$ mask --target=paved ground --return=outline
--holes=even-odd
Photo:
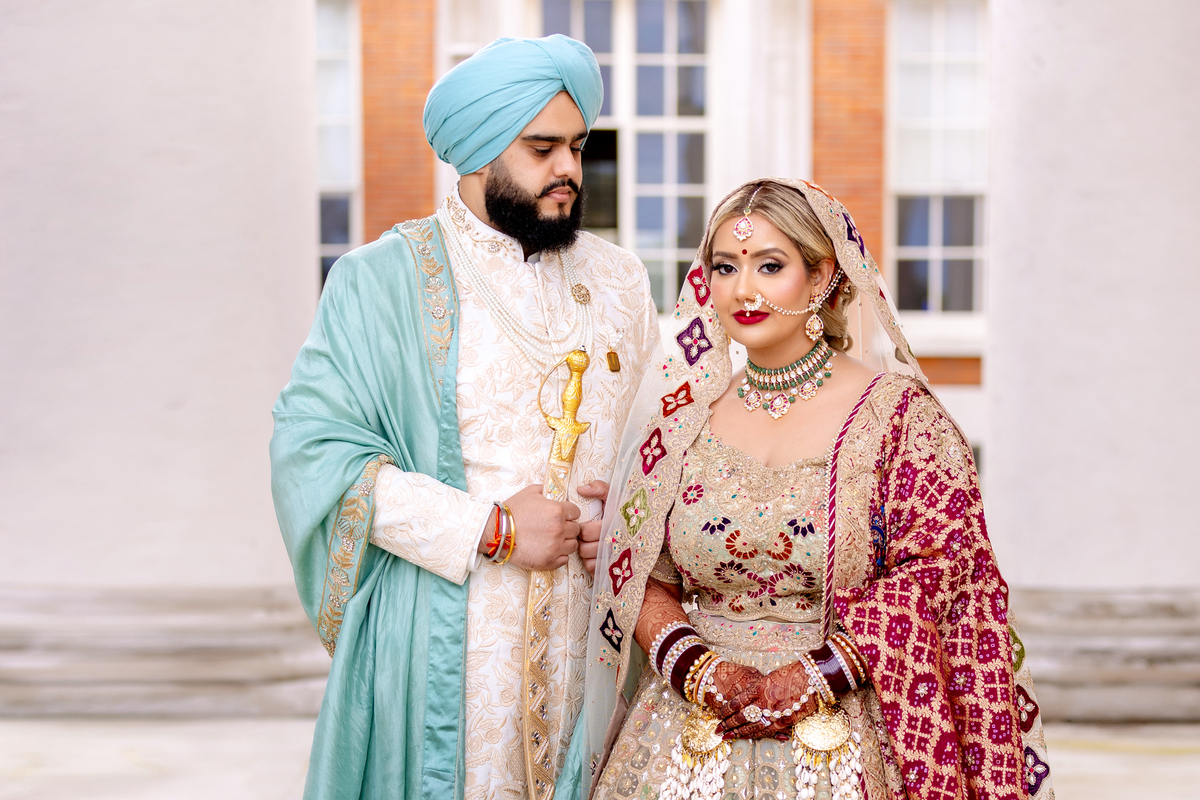
[[[313,723],[310,719],[204,720],[0,720],[0,800],[289,800],[300,797]],[[1058,800],[1124,800],[1150,798],[1157,800],[1200,800],[1200,725],[1103,727],[1054,725],[1047,732]]]

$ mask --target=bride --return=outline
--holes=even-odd
[[[880,274],[845,208],[814,184],[764,178],[739,187],[716,208],[674,314],[675,335],[639,391],[600,544],[589,646],[586,707],[560,787],[579,784],[596,798],[1052,798],[1037,702],[985,527],[975,465],[967,442],[930,389],[898,326]],[[745,367],[732,368],[729,339],[746,347]]]

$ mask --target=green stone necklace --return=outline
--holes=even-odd
[[[832,376],[832,360],[836,353],[825,340],[821,338],[810,351],[792,364],[777,369],[764,369],[747,360],[744,378],[737,395],[744,400],[745,409],[752,412],[761,408],[768,411],[772,418],[778,419],[785,415],[797,398],[808,400],[813,399],[824,380]]]

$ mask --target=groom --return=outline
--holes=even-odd
[[[581,703],[590,575],[598,534],[598,512],[629,407],[658,335],[646,271],[635,256],[579,229],[582,211],[580,153],[601,106],[602,84],[595,58],[585,45],[562,36],[497,41],[451,70],[431,89],[423,118],[429,144],[461,177],[434,217],[406,222],[339,260],[329,275],[311,332],[274,410],[276,424],[271,446],[274,500],[301,599],[333,661],[313,745],[305,798],[539,798],[526,775],[523,677],[527,594],[531,570],[553,570],[547,654],[548,700],[539,710],[549,731],[552,773],[561,768]],[[580,345],[591,355],[577,418],[592,424],[577,446],[571,496],[559,503],[541,495],[552,436],[538,402],[554,417],[567,373],[553,363]],[[515,548],[495,550],[494,537],[508,527],[515,522]]]

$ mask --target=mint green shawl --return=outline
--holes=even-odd
[[[462,798],[464,778],[464,664],[467,590],[370,544],[375,476],[381,464],[390,462],[406,471],[424,473],[456,488],[466,489],[455,401],[457,298],[435,218],[406,223],[340,259],[326,283],[310,334],[295,362],[291,379],[274,406],[275,429],[270,448],[274,502],[302,604],[333,659],[313,744],[305,795],[310,800]]]

